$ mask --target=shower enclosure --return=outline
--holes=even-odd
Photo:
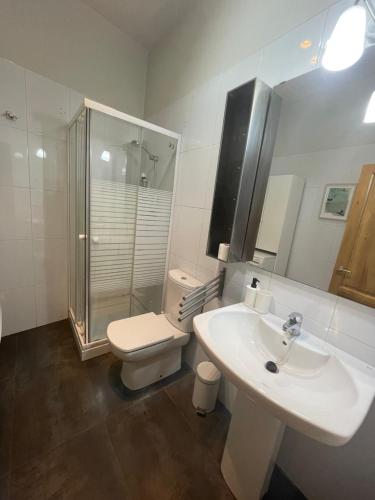
[[[176,162],[179,144],[179,135],[141,120],[86,99],[84,106],[78,113],[69,128],[69,315],[83,360],[101,354],[109,350],[106,334],[108,324],[112,321],[150,312],[161,313],[168,251]]]

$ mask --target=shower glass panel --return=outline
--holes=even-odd
[[[131,312],[131,316],[147,312],[161,313],[163,286],[165,274],[173,190],[177,140],[151,130],[143,129],[141,136],[141,180],[138,190],[138,200],[133,269]]]
[[[70,264],[69,303],[71,321],[80,345],[82,360],[103,353],[109,349],[106,336],[108,324],[112,321],[150,312],[161,313],[166,270],[176,161],[179,135],[149,123],[85,99],[85,106],[69,127],[69,260]]]
[[[76,278],[70,280],[69,291],[69,296],[70,312],[76,326],[76,329],[83,342],[87,341],[86,322],[86,207],[86,113],[84,110],[71,126],[69,132],[69,160],[70,164],[69,175],[69,248],[70,275]]]
[[[89,340],[93,341],[105,338],[108,324],[112,321],[130,316],[132,280],[137,210],[137,194],[140,177],[140,127],[96,111],[90,111],[90,204],[89,208],[90,238],[89,289]]]

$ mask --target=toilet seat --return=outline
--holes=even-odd
[[[107,330],[107,335],[110,342],[117,350],[125,354],[128,354],[162,344],[167,344],[176,338],[181,336],[181,332],[172,325],[167,319],[164,314],[157,315],[152,312],[130,318],[115,321],[110,323]]]

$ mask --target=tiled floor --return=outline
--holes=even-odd
[[[120,362],[109,354],[83,363],[79,360],[67,322],[61,322],[4,338],[0,346],[0,500],[85,499],[171,500],[179,499],[216,500],[233,498],[221,476],[219,463],[229,422],[228,413],[220,404],[215,412],[205,418],[197,417],[191,405],[193,374],[186,369],[146,390],[133,393],[126,391],[119,378]]]

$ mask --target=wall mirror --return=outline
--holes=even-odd
[[[270,173],[252,263],[257,266],[302,283],[375,307],[375,79],[375,47],[368,47],[360,61],[349,69],[338,72],[330,72],[320,68],[281,84],[274,89],[281,98],[281,109]]]

